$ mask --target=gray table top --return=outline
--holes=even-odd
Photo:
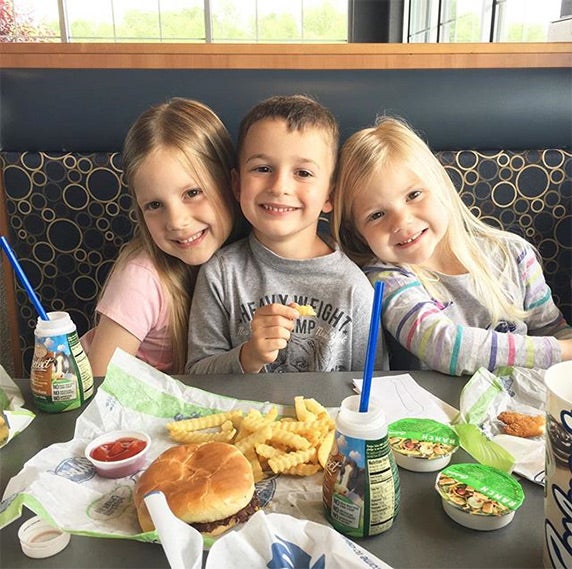
[[[457,524],[444,514],[439,496],[433,490],[436,473],[415,473],[400,469],[401,493],[400,513],[393,527],[382,535],[354,540],[394,568],[542,568],[544,488],[522,479],[526,499],[512,522],[504,528],[490,532],[473,531]],[[41,567],[50,568],[156,568],[169,566],[160,545],[124,540],[73,536],[70,545],[58,555],[39,561],[28,558],[22,553],[17,536],[18,527],[33,514],[25,510],[22,517],[0,531],[0,567],[5,568]],[[315,398],[328,407],[338,406],[342,399],[352,393],[351,379],[360,375],[355,373],[300,373],[296,374],[269,374],[234,376],[178,376],[183,382],[214,393],[252,400],[291,404],[295,395]],[[39,413],[29,427],[0,451],[0,489],[2,493],[10,478],[18,473],[25,462],[47,445],[72,439],[76,420],[82,409],[55,415]],[[412,371],[410,373],[419,384],[443,400],[458,408],[460,392],[467,378],[451,377],[434,372]],[[34,409],[27,380],[16,380],[30,409]],[[454,456],[453,462],[475,462],[460,449]]]

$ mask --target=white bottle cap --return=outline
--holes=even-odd
[[[37,516],[35,516],[27,521],[19,528],[18,535],[24,554],[32,558],[44,558],[52,556],[62,551],[69,543],[71,538],[70,534],[52,526]]]

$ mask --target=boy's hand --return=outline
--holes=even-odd
[[[258,373],[266,364],[274,362],[278,355],[279,350],[286,346],[294,326],[294,322],[300,316],[296,308],[277,303],[266,305],[256,310],[251,325],[251,338],[241,347],[240,358],[241,366],[245,373]]]

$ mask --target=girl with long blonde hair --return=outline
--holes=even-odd
[[[474,216],[462,201],[446,171],[427,145],[404,120],[382,116],[374,127],[363,129],[350,137],[341,150],[333,213],[333,233],[347,254],[362,267],[372,282],[384,280],[383,324],[389,334],[392,368],[430,368],[452,375],[473,374],[481,365],[492,370],[501,366],[515,366],[545,368],[562,360],[572,359],[572,330],[555,304],[533,247],[518,235],[491,227]]]
[[[175,98],[166,103],[151,107],[140,115],[127,133],[122,156],[125,180],[133,199],[137,225],[134,238],[123,248],[106,282],[96,309],[98,320],[97,326],[82,339],[95,375],[105,375],[108,363],[117,347],[168,373],[182,373],[186,359],[190,305],[198,267],[209,259],[222,245],[238,236],[241,214],[231,189],[231,171],[235,164],[235,153],[230,135],[218,116],[206,105],[189,99]]]

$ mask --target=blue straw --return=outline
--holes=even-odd
[[[366,412],[368,411],[373,371],[377,346],[377,341],[379,329],[381,325],[382,301],[384,286],[383,281],[376,281],[374,287],[374,296],[367,349],[366,354],[366,359],[364,368],[363,381],[360,400],[359,412]]]
[[[50,320],[46,313],[23,270],[4,236],[0,236],[0,245],[6,254],[11,264],[13,269],[36,309],[40,317],[44,320]]]

